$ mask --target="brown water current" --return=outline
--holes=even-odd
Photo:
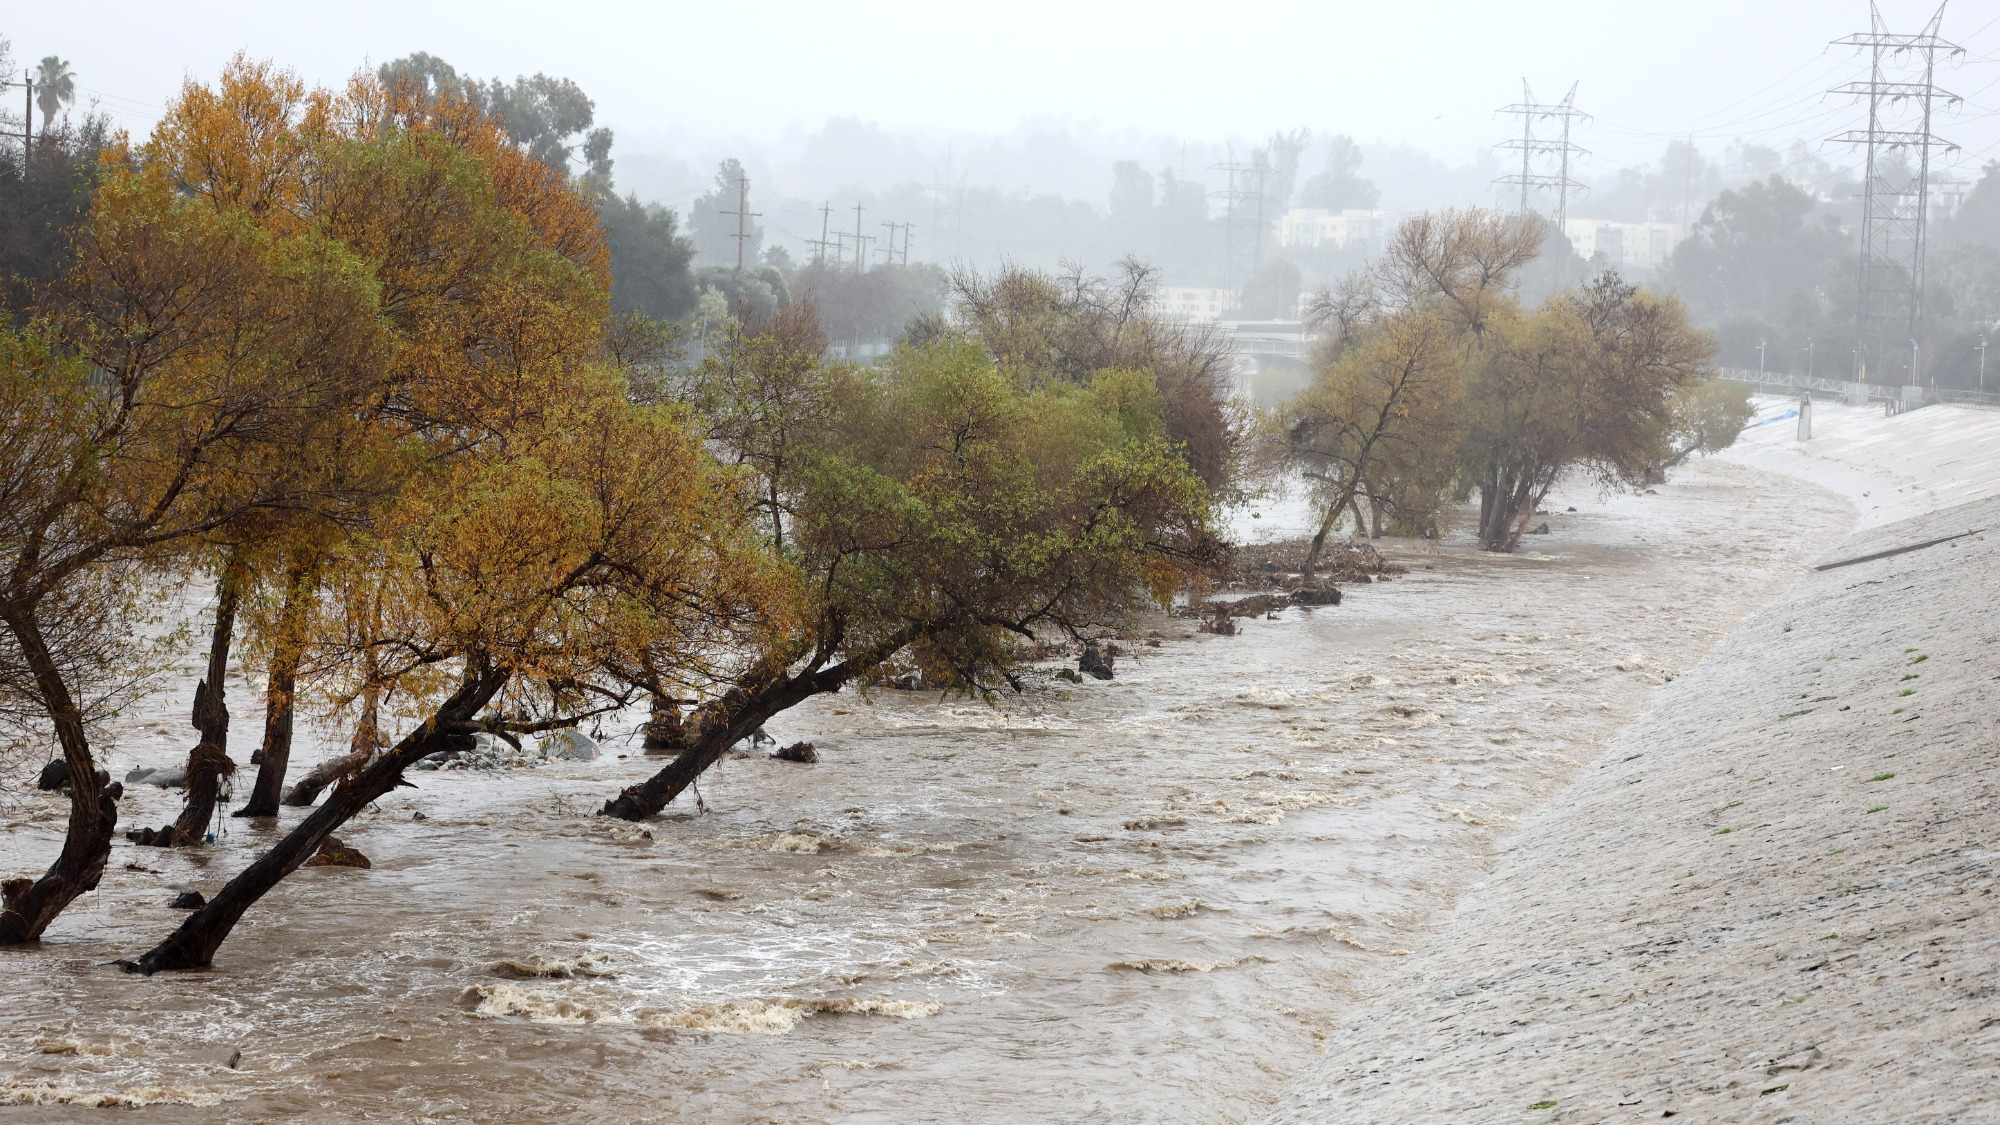
[[[774,736],[816,742],[819,765],[734,758],[702,782],[703,813],[681,805],[643,827],[589,816],[608,794],[653,769],[623,725],[608,728],[605,760],[509,771],[425,773],[341,833],[375,868],[302,870],[250,914],[207,973],[132,979],[111,968],[178,924],[170,882],[214,891],[274,830],[232,820],[220,846],[173,853],[119,844],[103,887],[71,908],[38,949],[0,951],[0,1121],[95,1120],[94,1105],[147,1105],[146,1121],[1231,1121],[1258,1112],[1313,1059],[1322,1030],[1343,1017],[1360,985],[1421,945],[1461,891],[1482,877],[1497,838],[1596,754],[1667,676],[1693,665],[1732,624],[1785,588],[1855,517],[1847,502],[1791,478],[1712,461],[1687,468],[1655,495],[1608,497],[1577,488],[1551,502],[1551,530],[1513,557],[1402,545],[1408,577],[1349,589],[1345,605],[1247,622],[1238,637],[1195,636],[1187,621],[1154,620],[1160,647],[1129,643],[1115,682],[1066,686],[1044,675],[998,706],[890,690],[825,698],[772,724]],[[57,849],[63,805],[53,797],[12,794],[0,808],[0,871],[40,870]],[[177,698],[112,739],[111,767],[170,764],[189,743]],[[124,801],[124,825],[165,823],[179,796],[142,787]],[[239,716],[253,712],[245,686],[232,686]]]

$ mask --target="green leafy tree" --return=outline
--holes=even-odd
[[[793,368],[797,354],[740,336],[722,345],[753,365],[786,367],[785,420],[763,411],[754,427],[720,420],[713,439],[754,467],[783,508],[784,541],[769,544],[795,572],[803,605],[793,629],[769,637],[751,669],[688,716],[685,748],[666,768],[605,804],[605,814],[636,820],[655,814],[739,741],[785,709],[873,674],[892,658],[910,661],[934,684],[983,693],[1014,682],[1011,671],[1039,630],[1072,634],[1164,598],[1221,556],[1207,492],[1166,441],[1156,390],[1144,372],[1105,369],[1086,382],[1026,383],[1005,373],[978,343],[954,338],[900,349],[880,368]],[[784,464],[753,451],[775,426],[798,442]]]
[[[693,313],[697,289],[690,266],[694,247],[679,231],[676,213],[656,203],[641,203],[634,194],[621,197],[608,190],[599,195],[600,222],[609,254],[612,274],[611,305],[616,314],[637,311],[658,319],[682,320]]]

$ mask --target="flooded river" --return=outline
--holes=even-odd
[[[820,764],[730,759],[701,784],[702,802],[640,827],[588,816],[616,788],[652,770],[625,726],[607,727],[604,760],[511,771],[423,773],[340,835],[374,860],[374,870],[305,869],[251,913],[207,973],[131,979],[106,964],[141,951],[177,923],[171,882],[213,891],[273,830],[231,820],[221,846],[176,853],[118,845],[103,889],[74,905],[37,949],[0,951],[0,1121],[98,1120],[94,1105],[146,1105],[145,1121],[1234,1121],[1256,1112],[1302,1069],[1366,983],[1414,947],[1483,870],[1505,830],[1592,758],[1665,676],[1688,666],[1854,520],[1847,503],[1792,479],[1706,462],[1646,497],[1570,491],[1519,556],[1483,556],[1458,539],[1433,552],[1403,544],[1406,578],[1349,588],[1345,605],[1245,623],[1237,637],[1211,637],[1164,617],[1136,629],[1111,683],[1037,685],[997,706],[891,690],[821,699],[771,725],[778,739],[816,742]],[[39,871],[58,847],[62,803],[40,794],[1,797],[0,871]],[[113,770],[175,762],[189,742],[178,698],[171,719],[129,723],[112,742]],[[123,827],[170,820],[179,795],[143,788],[125,800]]]

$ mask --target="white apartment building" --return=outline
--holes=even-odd
[[[1238,300],[1235,290],[1222,288],[1178,287],[1162,287],[1156,294],[1155,306],[1162,315],[1186,321],[1217,321],[1236,307]]]
[[[1566,222],[1564,232],[1578,255],[1586,260],[1599,253],[1614,268],[1651,270],[1662,266],[1683,237],[1680,224],[1659,222],[1625,223],[1593,219],[1570,218]]]
[[[1939,177],[1931,180],[1928,186],[1928,207],[1931,218],[1951,219],[1956,217],[1974,186],[1971,182]]]
[[[1309,208],[1293,208],[1284,213],[1279,225],[1279,244],[1287,248],[1316,248],[1329,245],[1344,248],[1357,241],[1379,246],[1390,231],[1394,222],[1392,212],[1348,209],[1337,211]]]

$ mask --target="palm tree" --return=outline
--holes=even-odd
[[[74,73],[70,69],[67,61],[51,54],[40,61],[35,81],[38,88],[36,100],[44,118],[43,127],[44,133],[51,128],[54,116],[64,106],[74,103],[76,90]]]

